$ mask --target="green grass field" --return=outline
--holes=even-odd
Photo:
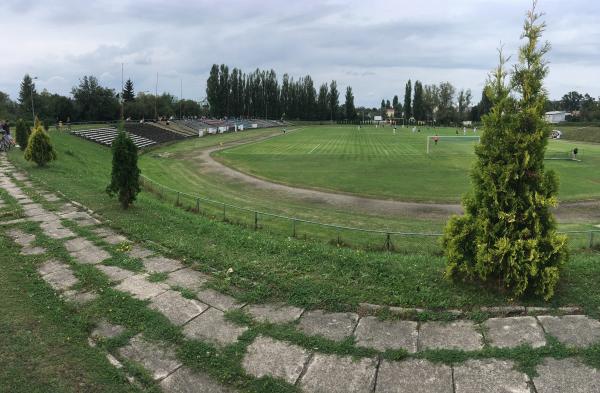
[[[399,128],[395,136],[390,127],[380,128],[369,126],[358,130],[356,126],[317,126],[303,129],[264,141],[223,150],[213,155],[230,166],[255,176],[290,185],[355,194],[365,196],[400,200],[442,202],[458,202],[463,194],[469,190],[469,172],[475,157],[473,147],[476,142],[471,138],[462,139],[463,133],[461,129],[456,139],[456,129],[422,129],[421,133],[412,133],[410,129]],[[578,147],[582,161],[555,160],[547,161],[547,167],[557,171],[561,184],[559,196],[564,201],[600,198],[600,145],[584,142],[562,141],[550,141],[547,153],[549,157],[567,157],[573,147]],[[436,134],[454,138],[441,138],[437,146],[431,146],[430,154],[426,153],[427,137]],[[468,131],[466,136],[473,137],[472,131]]]
[[[46,189],[63,192],[70,199],[81,202],[102,216],[114,228],[136,241],[151,241],[171,256],[197,262],[199,270],[214,272],[220,289],[227,290],[246,302],[283,301],[296,305],[341,310],[361,302],[432,308],[469,308],[474,306],[506,304],[508,300],[505,295],[475,285],[455,284],[443,279],[444,261],[442,256],[425,252],[422,240],[418,238],[415,250],[403,249],[401,253],[376,252],[332,246],[321,241],[301,240],[221,222],[219,216],[215,219],[186,211],[173,205],[173,200],[157,198],[154,194],[142,191],[132,209],[122,211],[116,199],[107,197],[105,190],[110,178],[111,154],[109,149],[64,133],[51,133],[59,159],[42,169],[24,160],[20,151],[12,150],[9,155],[11,161],[28,173],[34,182],[44,184]],[[600,288],[596,284],[600,278],[597,250],[573,250],[570,261],[565,268],[553,305],[579,304],[593,315],[600,311]],[[258,130],[257,134],[243,133],[187,141],[145,154],[141,159],[144,173],[162,171],[165,179],[170,178],[174,185],[193,188],[179,170],[186,167],[194,174],[194,167],[188,157],[200,144],[207,145],[237,138],[247,138],[270,132]],[[213,193],[237,191],[220,185],[223,180],[195,175],[207,183],[195,183],[214,188]],[[261,194],[265,205],[279,203],[275,197]],[[13,251],[6,250],[3,261],[13,267],[21,265],[10,264]],[[173,153],[169,159],[156,157],[166,152]],[[538,299],[529,299],[525,303],[542,304]],[[244,290],[239,295],[232,286]],[[415,225],[426,225],[413,218]],[[225,273],[231,268],[235,274]],[[346,211],[346,217],[354,217]]]

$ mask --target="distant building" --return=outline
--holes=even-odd
[[[393,108],[386,108],[385,113],[387,118],[392,119],[390,118],[394,118],[395,114],[395,109]]]
[[[548,123],[555,124],[565,121],[568,114],[567,112],[563,111],[551,111],[545,113],[545,119]]]

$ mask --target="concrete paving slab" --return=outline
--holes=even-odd
[[[203,312],[208,309],[207,305],[193,299],[186,299],[179,293],[175,291],[169,290],[151,299],[150,308],[151,308],[160,312],[164,315],[175,325],[182,325],[199,315]]]
[[[127,253],[130,257],[135,258],[140,258],[140,259],[148,257],[155,254],[154,253],[153,251],[142,247],[138,245],[133,245],[131,249]]]
[[[437,322],[426,322],[421,325],[419,331],[419,350],[426,349],[454,349],[468,351],[479,350],[483,348],[483,338],[480,332],[477,331],[476,324],[471,321]]]
[[[174,349],[162,343],[151,342],[146,340],[139,335],[133,337],[128,345],[119,349],[119,353],[122,357],[140,364],[147,369],[155,380],[159,380],[166,377],[181,366],[181,363],[177,360]]]
[[[79,227],[88,227],[97,225],[101,223],[100,221],[94,218],[89,218],[91,219],[83,219],[75,221]]]
[[[110,228],[104,227],[97,227],[99,228],[95,228],[91,229],[91,232],[98,236],[102,238],[111,236],[118,235],[115,231]]]
[[[98,294],[94,292],[83,292],[74,290],[70,290],[63,293],[63,297],[67,300],[81,305],[86,304],[98,298]]]
[[[76,236],[76,234],[69,229],[64,227],[58,220],[57,221],[43,222],[39,225],[44,233],[51,238],[56,239],[62,239]]]
[[[426,360],[418,359],[412,359],[407,361],[397,362],[383,360],[379,367],[375,393],[453,393],[452,371],[450,366],[430,362]]]
[[[141,300],[146,300],[159,295],[167,291],[169,287],[163,283],[152,283],[146,280],[147,275],[142,275],[138,274],[125,279],[118,285],[114,288],[121,291],[130,293],[134,297]]]
[[[301,378],[299,385],[303,391],[314,393],[372,393],[375,382],[376,366],[377,360],[368,358],[354,359],[348,356],[344,357],[333,355],[319,354],[315,354],[311,360],[304,375]]]
[[[45,275],[64,269],[66,265],[63,263],[59,261],[55,260],[49,260],[45,262],[38,268],[38,271],[42,276]]]
[[[162,381],[160,382],[160,386],[163,392],[168,393],[234,393],[232,389],[221,384],[208,375],[200,371],[194,371],[184,366],[174,372]]]
[[[183,332],[186,337],[193,339],[205,340],[215,344],[225,346],[236,342],[239,336],[249,329],[245,326],[239,326],[229,321],[225,320],[223,312],[214,308],[209,308],[208,310],[189,322],[184,327]]]
[[[242,364],[247,373],[257,378],[268,376],[281,379],[293,385],[300,376],[309,357],[309,352],[301,347],[266,337],[258,336],[248,348],[243,360]]]
[[[46,249],[42,247],[36,246],[26,246],[21,249],[21,254],[24,255],[40,255],[46,252]]]
[[[74,275],[71,269],[67,265],[63,264],[52,272],[41,276],[54,290],[61,291],[67,290],[78,282],[78,279]]]
[[[116,234],[114,235],[108,236],[103,238],[102,240],[107,243],[113,245],[117,245],[123,243],[128,242],[127,238],[121,235]]]
[[[96,265],[96,267],[109,277],[108,278],[113,282],[121,281],[136,274],[135,272],[115,266]]]
[[[64,243],[64,247],[70,252],[74,252],[89,248],[94,246],[94,244],[90,241],[86,239],[81,237],[76,237],[78,238],[71,239],[65,242]]]
[[[198,299],[203,302],[222,311],[228,311],[241,308],[245,305],[242,303],[238,303],[236,299],[228,295],[219,292],[212,289],[206,289],[198,292],[197,295]]]
[[[60,200],[60,198],[55,194],[50,193],[46,193],[41,195],[48,201],[51,202],[55,202]]]
[[[92,332],[90,336],[94,339],[108,339],[116,337],[120,335],[125,332],[125,328],[123,326],[110,323],[105,320],[101,320],[97,325]]]
[[[91,247],[74,252],[70,253],[71,256],[76,259],[79,263],[88,264],[97,264],[102,262],[107,259],[111,258],[111,255],[106,251],[94,245],[91,246]]]
[[[458,365],[454,366],[454,371],[455,393],[530,393],[527,375],[514,370],[514,366],[513,362],[504,360],[489,359],[487,360],[470,360]]]
[[[396,320],[382,321],[373,316],[370,316],[361,318],[354,334],[356,338],[356,344],[363,347],[372,348],[382,351],[389,349],[404,349],[411,353],[417,352],[418,326],[417,322]]]
[[[576,359],[563,359],[559,360],[551,358],[546,358],[542,364],[537,367],[538,376],[533,378],[537,393],[563,393],[567,392],[576,393],[596,393],[600,392],[600,371],[584,364],[580,361]]]
[[[545,334],[535,318],[531,316],[526,316],[522,317],[491,318],[484,322],[485,329],[485,335],[488,342],[491,346],[503,348],[513,348],[522,345],[528,345],[535,349],[546,345]]]
[[[35,241],[35,235],[23,232],[23,231],[19,229],[14,229],[7,231],[7,233],[11,238],[14,242],[22,247],[28,246],[33,242]]]
[[[159,256],[143,259],[143,263],[146,270],[151,273],[155,272],[164,273],[168,273],[180,269],[184,267],[182,263],[176,260],[160,256]]]
[[[64,213],[60,213],[61,217],[66,219],[78,221],[83,220],[87,220],[92,219],[92,216],[85,212],[74,210],[76,211],[72,211]]]
[[[293,322],[297,320],[301,316],[303,309],[298,307],[283,305],[285,304],[256,304],[252,305],[248,305],[243,309],[246,311],[257,321],[266,323],[283,324]]]
[[[188,289],[192,291],[197,291],[209,280],[209,276],[195,270],[188,268],[184,268],[170,273],[167,278],[165,282],[169,285],[175,287],[180,287]]]
[[[537,316],[538,319],[544,328],[545,332],[557,338],[562,343],[568,346],[584,348],[591,345],[600,342],[600,322],[596,320],[583,315],[567,315],[562,317],[548,316]]]
[[[30,216],[28,221],[41,222],[39,223],[46,222],[56,221],[57,217],[55,214],[47,212],[44,213],[35,215],[36,216]]]
[[[306,311],[299,320],[298,329],[309,335],[318,335],[336,341],[340,341],[349,336],[351,336],[358,321],[358,315],[354,313],[327,313],[322,310]]]

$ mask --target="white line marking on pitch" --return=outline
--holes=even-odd
[[[322,145],[320,144],[316,146],[307,154],[310,154],[319,147]]]

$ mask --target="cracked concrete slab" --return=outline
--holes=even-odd
[[[257,378],[268,376],[281,379],[292,385],[295,384],[301,374],[309,356],[309,352],[301,347],[273,339],[268,337],[258,336],[248,348],[244,357],[242,364],[247,373]]]
[[[299,330],[309,335],[317,335],[335,341],[341,341],[347,337],[351,336],[358,321],[358,315],[354,313],[327,313],[322,310],[306,311],[300,319],[298,325]]]

